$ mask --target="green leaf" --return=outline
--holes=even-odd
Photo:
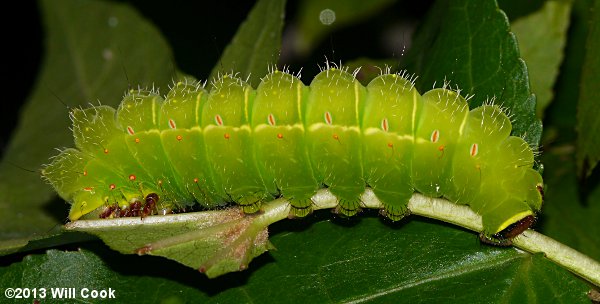
[[[264,218],[269,216],[264,211],[257,215],[245,215],[238,206],[223,210],[199,212],[175,215],[149,217],[144,219],[137,218],[125,218],[90,220],[80,220],[67,224],[67,229],[91,233],[99,237],[111,248],[125,254],[135,253],[162,256],[179,262],[187,266],[205,273],[208,277],[213,278],[229,272],[245,270],[251,260],[271,248],[268,238],[267,225],[273,221],[265,221]],[[128,236],[137,235],[133,239]]]
[[[516,40],[510,29],[507,18],[494,1],[441,0],[436,2],[422,28],[418,33],[408,58],[409,71],[414,72],[418,75],[417,86],[421,91],[429,90],[436,82],[439,86],[446,80],[450,80],[450,85],[462,89],[462,93],[475,95],[469,102],[471,107],[475,107],[495,97],[495,102],[503,105],[513,117],[513,135],[522,136],[532,145],[538,145],[541,135],[542,125],[535,115],[535,97],[530,90],[527,69],[519,54]]]
[[[352,301],[393,302],[401,298],[403,302],[426,302],[433,298],[456,303],[522,302],[526,300],[525,295],[529,293],[539,301],[562,301],[558,299],[552,300],[543,281],[570,285],[568,298],[581,302],[585,300],[579,293],[586,288],[584,283],[569,279],[570,274],[538,256],[527,255],[511,248],[502,249],[481,245],[474,234],[413,218],[402,224],[386,225],[376,218],[366,218],[351,222],[340,220],[337,225],[330,222],[320,222],[301,234],[277,235],[271,239],[278,251],[272,254],[278,263],[270,266],[276,269],[274,277],[284,278],[298,289],[313,289],[313,300]],[[464,292],[457,293],[457,288]]]
[[[542,145],[547,146],[554,141],[563,142],[568,141],[573,142],[577,135],[575,131],[577,122],[577,103],[574,101],[579,99],[582,70],[586,52],[585,46],[590,26],[589,22],[591,14],[590,8],[594,0],[577,0],[573,2],[571,21],[569,27],[567,44],[565,48],[565,55],[555,87],[555,96],[553,101],[550,106],[546,109],[544,119],[547,123],[549,128],[545,128],[545,141]]]
[[[183,266],[171,265],[175,270],[163,278],[157,277],[149,277],[143,274],[144,271],[153,269],[157,258],[146,258],[122,256],[113,251],[98,246],[93,250],[101,254],[96,254],[86,250],[68,252],[56,250],[49,250],[44,254],[30,255],[24,258],[22,262],[15,263],[8,267],[0,268],[0,286],[7,288],[27,287],[31,289],[36,288],[38,296],[29,298],[30,304],[36,298],[42,303],[57,303],[76,302],[97,303],[102,302],[129,303],[189,303],[194,302],[206,296],[191,283],[185,284],[179,281],[178,276],[193,274],[202,275],[191,270],[187,271]],[[85,299],[80,295],[84,288],[91,290],[114,290],[115,299]],[[52,296],[52,288],[76,288],[76,299],[62,299]],[[42,299],[40,288],[46,288],[46,296]],[[162,259],[164,264],[170,264]]]
[[[578,118],[577,127],[578,133],[577,156],[577,166],[581,176],[589,176],[600,160],[600,140],[597,135],[600,133],[600,121],[598,118],[600,115],[600,91],[598,87],[600,83],[600,58],[597,57],[600,50],[600,12],[598,12],[600,5],[597,0],[590,16],[590,29],[586,44],[586,51],[585,60],[583,64],[580,92],[578,107]]]
[[[527,64],[530,77],[532,91],[536,94],[537,104],[536,110],[538,117],[543,117],[543,112],[553,98],[553,87],[559,72],[559,68],[563,58],[563,52],[566,41],[567,30],[569,25],[572,1],[557,0],[557,1],[547,1],[540,10],[530,15],[518,19],[513,22],[511,28],[518,38],[520,53]]]
[[[542,232],[569,246],[576,248],[596,260],[600,260],[600,227],[597,220],[600,216],[600,187],[595,187],[587,197],[588,203],[582,202],[579,193],[574,159],[574,155],[564,153],[564,149],[552,149],[542,157],[546,167],[545,181],[547,190],[541,220],[541,226]]]
[[[578,172],[576,166],[576,144],[575,135],[577,105],[574,101],[578,99],[580,92],[580,82],[585,55],[585,45],[591,14],[590,7],[591,1],[575,1],[572,10],[572,20],[569,31],[569,37],[564,62],[561,68],[561,74],[555,87],[556,95],[555,99],[546,112],[544,142],[544,152],[541,159],[544,164],[545,200],[537,227],[541,232],[598,260],[600,259],[600,231],[596,221],[600,216],[600,188],[597,184],[591,183],[586,188],[584,184],[578,182]]]
[[[16,166],[36,169],[48,162],[50,156],[57,154],[55,148],[73,146],[68,110],[62,105],[59,99],[72,107],[99,102],[110,105],[117,105],[128,85],[156,86],[165,88],[173,76],[172,56],[169,47],[158,31],[137,13],[126,5],[107,2],[74,0],[54,1],[41,1],[47,35],[46,44],[47,55],[35,87],[22,111],[18,127],[0,165],[0,218],[0,240],[11,240],[11,244],[4,244],[0,247],[12,251],[26,243],[32,234],[43,235],[56,232],[65,217],[61,205],[48,205],[49,201],[55,197],[55,192],[42,181],[38,172],[27,172]],[[58,217],[53,214],[52,209],[61,209]]]
[[[401,224],[387,225],[375,217],[323,221],[310,224],[305,221],[288,221],[273,228],[278,231],[272,240],[278,250],[251,263],[249,271],[224,276],[216,280],[208,280],[200,273],[161,259],[120,255],[96,247],[93,253],[87,251],[71,252],[49,251],[47,255],[31,255],[22,262],[0,269],[0,286],[10,286],[115,288],[119,302],[136,303],[156,303],[166,300],[179,301],[227,303],[231,302],[276,303],[365,302],[379,303],[402,302],[430,303],[436,299],[451,303],[590,303],[585,294],[589,287],[566,271],[549,262],[540,255],[530,255],[512,248],[499,248],[480,245],[476,235],[457,229],[426,222],[414,218]],[[319,214],[330,219],[328,212]]]
[[[273,66],[278,63],[284,17],[285,0],[259,0],[255,5],[245,21],[241,24],[231,42],[227,47],[218,62],[213,69],[209,79],[215,79],[219,73],[230,72],[240,73],[240,77],[243,79],[249,78],[249,83],[256,88],[260,82],[261,79],[268,71],[269,66]]]

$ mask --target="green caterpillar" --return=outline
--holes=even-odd
[[[360,195],[370,186],[385,208],[381,212],[393,220],[398,220],[407,214],[407,202],[415,191],[434,197],[444,197],[458,204],[466,204],[482,216],[485,235],[501,239],[513,237],[530,226],[542,203],[542,177],[533,167],[534,153],[521,137],[510,136],[511,122],[498,105],[484,105],[469,111],[467,101],[457,92],[444,88],[430,90],[421,96],[404,74],[382,74],[364,87],[350,73],[338,68],[328,68],[315,77],[308,87],[293,75],[278,70],[266,75],[256,90],[232,75],[226,75],[213,82],[209,93],[195,81],[178,82],[164,99],[154,92],[139,90],[129,91],[117,110],[105,105],[71,111],[76,149],[64,149],[41,173],[54,187],[60,196],[72,204],[69,217],[73,221],[88,215],[107,217],[149,215],[164,210],[199,204],[208,209],[234,202],[248,214],[259,210],[261,202],[282,196],[289,199],[294,215],[303,216],[311,211],[311,198],[319,188],[327,187],[338,199],[338,212],[352,216],[360,210]]]

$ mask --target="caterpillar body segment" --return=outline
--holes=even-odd
[[[428,91],[423,96],[423,105],[416,122],[414,154],[413,159],[412,180],[417,191],[429,196],[435,197],[444,196],[465,198],[464,194],[458,194],[453,177],[453,165],[456,152],[461,147],[460,140],[464,125],[469,113],[468,105],[465,99],[456,92],[441,88]],[[474,182],[472,189],[477,189],[478,182]]]
[[[366,183],[371,187],[378,198],[384,202],[386,216],[394,220],[402,218],[407,212],[407,202],[414,192],[415,188],[412,177],[412,170],[415,145],[415,138],[416,120],[421,114],[423,106],[422,98],[411,82],[395,74],[388,74],[376,78],[368,84],[365,108],[362,117],[363,151],[363,165]]]
[[[206,153],[209,167],[217,189],[221,189],[225,192],[221,200],[237,202],[245,212],[250,213],[257,211],[261,202],[269,197],[269,193],[275,193],[275,189],[263,180],[256,165],[256,160],[254,156],[252,139],[253,134],[250,125],[250,111],[255,93],[251,87],[239,79],[226,75],[214,83],[207,100],[203,107],[201,124],[206,144]]]
[[[116,120],[121,129],[125,131],[125,141],[128,149],[140,166],[151,178],[150,183],[154,182],[154,186],[158,193],[164,193],[176,204],[187,204],[184,202],[193,202],[194,198],[185,188],[184,181],[176,171],[171,161],[167,156],[164,146],[169,146],[163,143],[159,123],[161,119],[161,107],[165,102],[157,93],[140,90],[134,90],[125,96],[117,111]],[[129,178],[132,174],[137,177],[136,173],[126,174]],[[145,198],[146,191],[143,196],[139,199]],[[135,184],[136,179],[131,182]]]
[[[308,88],[299,79],[289,74],[275,71],[264,78],[258,87],[252,110],[252,120],[251,125],[254,135],[253,147],[257,166],[264,181],[274,186],[279,190],[281,195],[289,199],[295,214],[299,216],[305,215],[311,211],[311,197],[322,185],[315,176],[306,146],[307,141],[303,116],[306,103],[303,99],[307,96]]]
[[[208,92],[198,83],[192,80],[179,82],[170,90],[161,109],[159,127],[162,140],[166,155],[174,169],[181,178],[184,189],[193,196],[194,200],[206,208],[211,208],[223,203],[222,197],[226,195],[222,188],[216,188],[215,182],[208,164],[205,138],[201,126],[202,107],[208,98]]]
[[[459,93],[445,88],[433,89],[422,95],[415,89],[412,82],[397,74],[383,74],[364,87],[350,74],[341,69],[331,68],[322,72],[307,86],[294,76],[277,70],[264,77],[256,90],[237,78],[227,74],[214,82],[208,92],[192,79],[177,83],[164,99],[153,92],[135,90],[128,93],[117,111],[104,105],[71,112],[76,149],[66,149],[42,170],[43,176],[56,188],[59,195],[73,204],[69,218],[74,221],[87,214],[114,204],[125,207],[154,193],[158,194],[157,208],[178,208],[198,203],[208,209],[235,201],[247,214],[259,210],[261,202],[282,196],[289,200],[296,215],[303,216],[312,210],[310,199],[319,188],[326,187],[338,198],[338,212],[353,216],[361,207],[360,197],[369,186],[384,205],[383,214],[396,221],[407,214],[407,202],[415,191],[434,197],[445,197],[459,204],[465,204],[483,216],[484,235],[507,235],[500,232],[530,218],[541,208],[541,176],[533,168],[533,151],[522,138],[510,136],[511,122],[497,105],[484,105],[469,111],[467,102]]]
[[[307,148],[311,161],[314,173],[320,183],[328,186],[330,190],[338,199],[339,211],[347,215],[354,215],[360,208],[360,196],[364,191],[365,184],[361,159],[361,147],[360,116],[367,90],[350,74],[339,69],[328,69],[316,76],[311,83],[306,102],[306,113],[305,117]]]

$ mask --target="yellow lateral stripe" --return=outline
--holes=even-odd
[[[532,215],[533,215],[533,211],[523,211],[511,217],[501,224],[497,230],[497,231],[493,233],[495,234],[505,229],[512,224],[516,223],[517,221],[521,220],[527,216]]]
[[[250,119],[248,109],[249,97],[249,93],[251,89],[246,88],[248,89],[244,90],[244,111],[246,122],[250,122]]]
[[[201,120],[199,116],[199,110],[201,102],[201,100],[203,93],[202,94],[198,94],[196,99],[195,112],[195,124],[198,126],[200,126],[201,122],[200,120]]]
[[[295,124],[293,125],[277,125],[276,128],[283,128],[287,130],[298,129],[304,131],[304,125],[302,124]],[[253,132],[256,132],[261,131],[265,129],[273,128],[274,127],[268,124],[259,124],[253,128]]]
[[[461,123],[459,130],[459,136],[462,137],[467,120],[470,114],[470,111],[468,111],[466,115],[464,115],[463,121]],[[457,141],[459,140],[458,138]]]
[[[362,132],[358,126],[354,126],[334,125],[328,125],[324,123],[313,123],[313,124],[309,126],[308,131],[312,132],[327,128],[342,128],[342,131],[354,131],[358,133]]]
[[[299,82],[297,86],[297,105],[298,115],[301,125],[303,122],[302,103],[302,82]]]
[[[355,109],[356,121],[360,126],[359,113],[359,103],[360,99],[359,92],[359,86],[363,86],[355,80],[354,92],[355,96]]]
[[[413,92],[413,104],[412,119],[412,123],[411,130],[413,134],[413,137],[416,133],[416,118],[418,102],[417,94],[414,94]]]
[[[157,102],[156,104],[156,102],[152,102],[152,119],[153,125],[157,126],[157,121],[156,112],[157,114],[156,107]]]
[[[394,135],[400,140],[406,140],[413,141],[415,136],[403,134],[399,134],[395,132],[385,132],[378,128],[371,127],[364,130],[363,134],[366,136],[380,133]]]
[[[249,124],[245,124],[239,127],[223,126],[211,125],[207,125],[204,129],[204,131],[208,131],[217,128],[226,128],[233,131],[234,132],[243,130],[246,131],[252,132],[252,129]]]

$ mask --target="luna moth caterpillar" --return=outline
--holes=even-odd
[[[71,113],[75,147],[61,151],[42,171],[43,176],[71,206],[69,217],[72,221],[87,217],[147,216],[198,204],[207,210],[235,202],[246,213],[256,212],[264,201],[284,196],[291,203],[293,215],[303,216],[311,212],[311,196],[325,186],[338,198],[338,212],[351,217],[361,209],[361,195],[368,186],[383,204],[382,214],[395,221],[407,215],[407,202],[415,191],[431,197],[444,197],[458,204],[465,204],[482,216],[485,236],[500,240],[512,238],[530,226],[542,203],[542,178],[534,168],[534,152],[522,138],[511,136],[511,121],[498,105],[486,104],[471,110],[463,96],[447,87],[433,89],[421,95],[405,74],[383,73],[365,87],[344,69],[329,67],[315,77],[308,87],[296,76],[279,70],[268,73],[256,89],[231,74],[224,75],[212,83],[209,92],[198,82],[190,79],[176,83],[164,99],[154,91],[129,90],[117,109],[102,105],[84,109],[74,109]]]

